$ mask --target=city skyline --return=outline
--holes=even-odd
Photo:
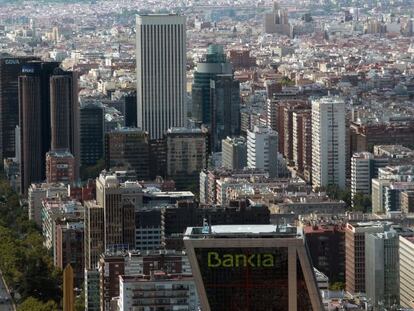
[[[3,165],[0,184],[0,310],[33,311],[110,311],[153,310],[318,311],[347,310],[349,306],[358,311],[414,311],[414,284],[411,279],[414,260],[414,7],[411,0],[290,0],[250,2],[246,0],[178,1],[74,0],[0,2],[0,154]]]

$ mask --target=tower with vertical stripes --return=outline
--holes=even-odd
[[[186,65],[186,34],[185,17],[172,14],[137,15],[136,24],[137,90],[137,126],[149,133],[150,139],[160,139],[170,127],[182,127],[186,116],[185,105]]]

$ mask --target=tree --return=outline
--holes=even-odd
[[[352,210],[355,211],[366,213],[371,211],[372,207],[371,197],[362,193],[356,193],[353,198],[353,206]]]
[[[27,299],[21,304],[19,306],[16,311],[55,311],[59,309],[57,304],[53,301],[43,302],[35,298],[31,297]]]
[[[345,284],[341,282],[336,282],[332,284],[331,284],[329,288],[330,290],[335,291],[340,291],[345,289]]]
[[[325,190],[326,192],[329,197],[334,200],[341,200],[345,202],[348,208],[351,206],[351,192],[349,188],[342,190],[336,185],[330,185],[325,188]]]
[[[99,175],[104,168],[105,170],[105,160],[103,159],[101,159],[97,161],[95,165],[86,167],[81,167],[81,179],[84,180],[93,179],[99,176]]]
[[[284,76],[281,80],[281,85],[284,86],[291,86],[295,84],[295,82],[288,77],[286,76]]]
[[[43,244],[43,237],[33,221],[28,220],[27,212],[20,205],[18,196],[4,179],[0,179],[0,268],[3,274],[4,279],[13,292],[18,293],[25,306],[30,306],[30,302],[36,303],[32,299],[46,302],[51,301],[59,302],[61,297],[61,273],[54,267],[52,259]],[[45,303],[46,308],[54,304],[52,303]],[[28,308],[27,310],[38,310],[33,308]],[[55,310],[58,308],[53,308],[50,310]]]
[[[83,288],[79,296],[76,297],[75,302],[75,311],[84,311],[85,309],[85,291]]]

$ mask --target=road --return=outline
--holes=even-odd
[[[3,278],[0,270],[0,311],[14,311],[15,309],[12,300],[4,282]],[[5,298],[7,298],[7,301],[5,301]]]

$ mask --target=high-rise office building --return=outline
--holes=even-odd
[[[33,62],[23,66],[22,71],[22,75],[39,75],[41,83],[40,84],[41,103],[42,133],[42,167],[44,170],[45,164],[45,157],[46,153],[50,150],[51,144],[51,86],[50,79],[54,74],[55,70],[60,73],[61,71],[59,68],[60,62]]]
[[[400,282],[399,286],[400,290],[400,303],[401,307],[408,308],[414,308],[414,237],[407,237],[399,236],[399,278]]]
[[[165,132],[172,127],[182,127],[186,116],[185,105],[186,63],[186,26],[185,17],[171,14],[137,15],[136,26],[137,90],[137,126],[149,133],[150,140],[162,138]]]
[[[365,285],[367,297],[373,305],[375,310],[381,310],[378,309],[381,305],[387,308],[398,304],[399,300],[399,269],[398,265],[399,261],[398,250],[398,243],[399,239],[398,234],[392,230],[381,233],[367,234],[365,238],[365,270],[366,274]]]
[[[292,140],[293,148],[293,161],[298,172],[301,173],[307,172],[310,173],[312,164],[312,137],[311,114],[311,110],[302,110],[300,111],[293,111],[293,124],[292,128],[293,134],[293,142]]]
[[[125,126],[128,127],[137,127],[137,96],[136,91],[132,91],[134,92],[129,92],[124,96],[124,100],[125,120]]]
[[[114,251],[132,249],[135,247],[135,208],[142,206],[143,196],[142,187],[136,182],[128,182],[120,183],[115,174],[108,174],[104,171],[96,180],[96,201],[85,201],[85,265],[86,269],[94,269],[98,263],[100,254],[107,250]]]
[[[291,311],[304,310],[323,310],[322,304],[313,269],[306,247],[302,233],[299,228],[282,226],[266,225],[238,225],[210,226],[206,224],[202,227],[188,227],[185,234],[184,241],[198,292],[202,309],[207,311],[212,310],[287,310]]]
[[[18,84],[18,76],[21,74],[22,66],[28,62],[37,59],[36,57],[22,57],[2,56],[0,59],[0,158],[13,157],[15,156],[15,129],[19,122]]]
[[[183,189],[189,187],[193,187],[198,188],[199,172],[207,167],[207,134],[204,130],[198,129],[176,128],[172,128],[167,131],[165,138],[166,142],[167,166],[167,177],[175,181],[177,189]]]
[[[30,183],[45,180],[46,164],[46,153],[51,150],[52,136],[53,131],[53,144],[57,147],[68,145],[68,149],[79,155],[78,149],[77,96],[77,88],[72,73],[61,70],[58,62],[47,62],[33,61],[22,66],[22,71],[19,77],[19,116],[21,161],[20,165],[21,177],[21,193],[26,194]],[[76,180],[78,168],[75,153],[74,175]],[[60,78],[68,76],[69,78]],[[63,108],[69,106],[69,109]]]
[[[228,137],[222,141],[222,163],[223,167],[233,170],[240,170],[244,169],[247,165],[247,142],[243,136],[232,138]]]
[[[58,268],[63,269],[69,264],[71,265],[74,270],[74,282],[76,287],[81,287],[84,276],[84,226],[83,221],[66,220],[56,224],[56,237],[55,248],[56,248],[55,264]]]
[[[104,208],[104,220],[105,226],[104,235],[105,249],[109,249],[112,247],[116,247],[120,246],[126,248],[133,248],[135,244],[135,207],[142,205],[142,187],[136,182],[130,182],[120,183],[115,176],[101,174],[96,182],[96,202]]]
[[[70,103],[72,97],[70,84],[70,78],[67,76],[57,76],[51,77],[50,81],[51,109],[50,107],[51,115],[51,150],[69,150],[70,146],[69,119],[71,114],[70,109],[71,104]]]
[[[240,84],[238,80],[234,80],[233,74],[218,74],[214,80],[210,80],[210,124],[208,124],[210,129],[210,143],[212,151],[221,151],[221,144],[222,140],[229,136],[231,137],[240,135]]]
[[[346,182],[346,171],[345,123],[345,104],[343,100],[335,97],[326,97],[312,101],[312,151],[313,155],[312,160],[312,183],[314,188],[325,187],[329,185],[335,185],[344,190]]]
[[[268,172],[270,177],[278,177],[278,133],[271,129],[266,127],[257,127],[256,125],[252,131],[248,130],[247,141],[247,166],[250,168],[262,169]]]
[[[85,209],[84,226],[84,240],[85,262],[85,269],[97,269],[97,264],[99,261],[100,255],[105,251],[104,236],[105,221],[104,220],[104,208],[95,201],[85,201],[84,204]]]
[[[232,64],[227,61],[223,46],[219,45],[210,45],[205,56],[198,63],[194,75],[194,81],[192,87],[192,118],[204,124],[209,125],[211,122],[211,114],[210,89],[210,80],[214,80],[218,74],[233,74]]]
[[[366,234],[370,234],[381,233],[385,231],[385,227],[390,224],[377,222],[378,223],[369,222],[365,223],[347,223],[345,231],[345,269],[346,291],[352,293],[365,293],[365,278],[366,266],[365,255],[366,257],[365,248]]]
[[[80,156],[79,127],[79,108],[78,95],[77,74],[73,72],[67,72],[60,69],[55,69],[50,79],[50,108],[51,144],[51,151],[62,150],[67,150],[71,152],[75,160],[75,178],[77,178],[79,166]]]
[[[42,165],[42,130],[41,101],[40,86],[41,84],[39,76],[30,76],[27,75],[19,77],[19,89],[20,119],[19,117],[21,140],[22,144],[21,149],[20,175],[21,177],[21,193],[26,194],[29,186],[32,182],[41,182],[44,178],[44,165]]]
[[[286,102],[281,112],[283,113],[281,120],[283,120],[283,124],[280,125],[284,127],[283,132],[284,137],[283,138],[283,150],[280,151],[288,161],[293,161],[293,147],[294,133],[293,129],[294,123],[294,113],[307,112],[310,110],[310,104],[306,101],[298,100],[296,101]]]
[[[98,160],[103,159],[104,155],[104,110],[100,105],[92,103],[87,103],[81,106],[80,113],[80,160],[82,166],[91,166],[96,164]]]
[[[105,160],[107,169],[114,168],[124,168],[128,170],[134,170],[139,180],[149,180],[149,150],[148,133],[137,128],[121,128],[105,134]]]

